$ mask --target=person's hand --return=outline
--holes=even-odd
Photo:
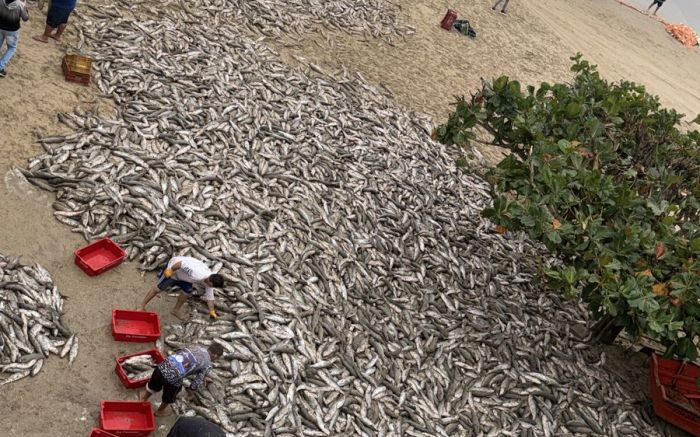
[[[170,278],[173,274],[173,270],[169,268],[166,268],[165,272],[164,270],[164,275],[166,278]]]
[[[209,310],[209,316],[211,320],[216,321],[218,318],[218,316],[215,310],[211,310],[210,312]]]
[[[186,391],[186,395],[187,401],[192,401],[194,397],[194,391],[187,389]]]

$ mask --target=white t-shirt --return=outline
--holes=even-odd
[[[208,301],[214,300],[214,289],[203,284],[202,281],[208,278],[213,272],[202,262],[192,257],[178,256],[172,258],[168,263],[167,268],[172,268],[173,265],[180,262],[180,268],[173,273],[170,279],[201,285],[205,288],[205,292],[201,299]]]

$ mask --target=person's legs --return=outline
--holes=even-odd
[[[509,0],[505,0],[503,7],[501,11],[504,15],[507,11],[507,9],[509,2]]]
[[[181,390],[182,386],[174,386],[170,384],[165,383],[163,387],[163,392],[162,401],[158,408],[154,413],[154,415],[159,417],[168,416],[172,414],[172,410],[167,410],[167,408],[175,402],[177,393]]]
[[[181,309],[182,307],[188,299],[189,298],[189,294],[183,291],[179,295],[175,306],[171,312],[171,314],[172,314],[181,319],[184,317],[181,313]]]
[[[33,40],[34,39],[41,42],[48,43],[49,38],[51,35],[51,33],[56,29],[48,24],[46,24],[43,34],[38,36],[33,37]]]
[[[141,305],[140,310],[145,312],[147,304],[158,294],[159,290],[160,291],[158,286],[153,286],[144,298]]]
[[[494,10],[504,1],[502,0],[496,0],[496,1],[492,7],[493,11]]]
[[[63,24],[59,25],[55,34],[50,36],[53,38],[57,41],[60,41],[60,39],[67,25],[68,24]]]
[[[16,51],[18,40],[19,35],[19,31],[12,32],[4,32],[3,38],[7,44],[7,49],[3,56],[0,59],[0,71],[4,71],[6,67],[10,60],[13,56]],[[0,48],[2,43],[0,41]]]
[[[140,397],[142,401],[148,400],[152,394],[157,392],[164,388],[164,382],[162,374],[159,368],[156,368],[153,372],[146,387],[145,392]]]
[[[156,285],[152,287],[144,298],[141,305],[140,310],[144,312],[147,305],[158,293],[158,292],[166,289],[176,283],[176,281],[172,279],[164,277],[164,268],[160,273],[158,277],[158,281]]]

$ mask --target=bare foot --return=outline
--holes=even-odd
[[[51,36],[50,34],[50,38],[54,39],[55,41],[60,42],[61,40],[61,38],[57,36],[52,34]]]
[[[169,407],[168,409],[162,410],[163,411],[157,410],[154,414],[154,416],[161,417],[166,417],[171,415],[172,413]]]
[[[48,38],[43,35],[39,35],[41,36],[34,36],[33,39],[44,43],[48,43]]]
[[[186,315],[185,317],[182,313],[174,311],[173,309],[170,313],[174,316],[183,321],[186,320]]]

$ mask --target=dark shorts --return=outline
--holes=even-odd
[[[52,4],[48,11],[47,16],[46,24],[51,27],[55,28],[59,26],[68,22],[68,19],[74,8],[65,8],[60,6],[56,6]]]
[[[165,268],[160,273],[158,278],[159,282],[158,282],[157,286],[159,290],[164,290],[172,286],[177,286],[185,293],[190,295],[193,291],[193,285],[188,282],[175,280],[170,278],[166,278],[164,275]]]
[[[159,368],[155,368],[147,385],[147,388],[150,393],[157,393],[163,389],[162,402],[166,404],[175,404],[176,396],[183,386],[175,386],[166,382]]]

